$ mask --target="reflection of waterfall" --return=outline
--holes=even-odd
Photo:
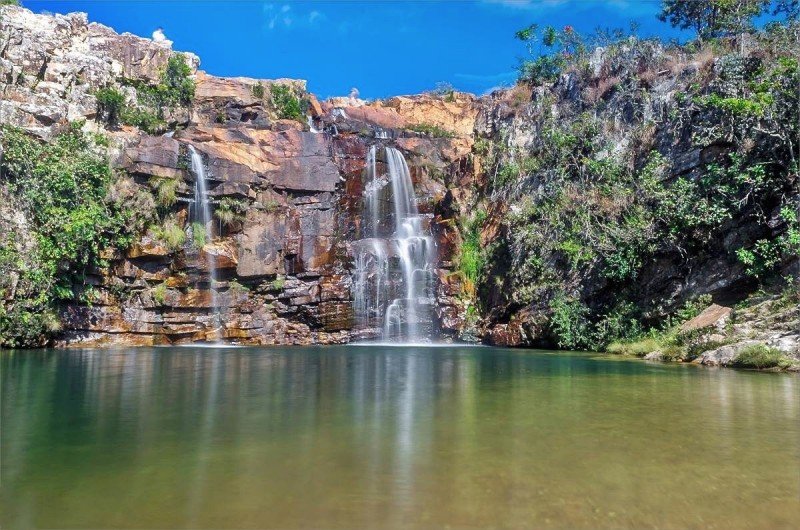
[[[361,328],[381,329],[383,340],[398,339],[410,342],[431,339],[435,331],[433,309],[435,301],[434,269],[435,263],[435,245],[430,233],[430,217],[419,214],[409,170],[403,155],[397,149],[386,147],[383,151],[383,159],[379,161],[377,149],[373,146],[368,153],[364,194],[364,210],[361,239],[354,243],[355,272],[354,281],[356,319]]]
[[[197,152],[193,146],[188,146],[191,157],[191,170],[195,177],[194,205],[192,218],[194,222],[203,225],[205,232],[205,241],[206,245],[210,244],[213,236],[211,207],[207,187],[207,180],[205,168],[201,155]],[[213,319],[210,326],[215,330],[221,326],[220,306],[218,302],[218,294],[216,288],[217,279],[215,258],[213,253],[206,251],[207,263],[209,274],[209,287],[211,308],[213,313]]]

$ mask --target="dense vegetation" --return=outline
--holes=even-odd
[[[129,79],[123,79],[122,84],[132,88],[135,94],[134,101],[128,103],[124,94],[114,86],[105,87],[97,91],[98,118],[111,126],[116,126],[120,123],[135,126],[152,134],[159,134],[167,129],[166,114],[172,109],[189,106],[194,96],[195,85],[191,77],[191,69],[182,53],[170,56],[165,68],[161,73],[159,83],[152,85]]]
[[[10,196],[5,198],[23,213],[32,242],[16,237],[14,230],[4,230],[0,236],[0,269],[5,271],[0,280],[0,339],[1,346],[34,346],[42,344],[59,325],[55,312],[59,301],[76,298],[91,302],[95,292],[85,278],[93,270],[104,265],[103,255],[110,249],[127,247],[136,228],[134,208],[111,198],[112,173],[108,163],[93,139],[81,132],[81,123],[73,123],[70,128],[48,143],[41,142],[17,129],[6,127],[1,130],[0,145],[3,155],[0,164],[0,175]]]
[[[697,22],[702,38],[683,46],[636,38],[631,32],[606,31],[584,38],[569,26],[560,30],[531,26],[516,33],[528,46],[532,57],[520,65],[520,83],[505,96],[509,106],[529,117],[515,124],[530,131],[524,147],[508,140],[508,127],[476,141],[475,153],[484,161],[489,209],[501,212],[502,233],[476,257],[472,240],[467,236],[462,261],[487,263],[476,278],[485,310],[500,319],[528,306],[544,317],[531,324],[562,348],[592,349],[665,332],[673,322],[663,317],[678,310],[680,300],[653,299],[646,287],[657,267],[686,271],[714,255],[741,265],[755,281],[769,282],[800,253],[800,221],[798,217],[798,156],[800,24],[771,22],[761,31],[752,30],[751,18],[766,9],[766,2],[709,2],[714,12],[686,13],[683,7],[705,3],[664,2],[664,18],[682,26],[695,16],[711,17]],[[681,156],[699,151],[703,160],[688,169],[680,168]],[[784,13],[797,4],[781,3]]]

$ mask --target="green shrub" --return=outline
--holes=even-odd
[[[97,106],[97,112],[99,117],[108,124],[114,126],[118,124],[123,112],[125,104],[125,96],[119,91],[112,87],[107,87],[98,90],[96,94]]]
[[[285,285],[286,279],[284,276],[279,275],[271,282],[270,289],[274,291],[282,291]]]
[[[123,123],[137,127],[143,130],[149,134],[160,134],[167,130],[167,124],[157,113],[149,110],[126,106],[122,111],[121,118]]]
[[[408,129],[409,130],[436,138],[451,138],[455,137],[455,134],[436,125],[425,123],[411,125]]]
[[[252,87],[252,95],[257,98],[259,99],[263,99],[265,94],[265,92],[263,84],[259,81],[257,84]]]
[[[207,237],[206,230],[203,224],[198,222],[193,222],[191,226],[192,238],[192,243],[195,248],[201,249],[205,246]]]
[[[767,346],[762,344],[756,344],[745,347],[734,359],[732,365],[736,367],[761,369],[772,368],[786,368],[791,365],[791,361],[779,350]]]
[[[177,201],[177,188],[179,187],[180,183],[179,179],[173,178],[157,177],[155,176],[150,178],[149,183],[155,194],[157,205],[163,208],[168,208],[174,205]]]
[[[570,299],[561,294],[553,299],[549,305],[551,312],[550,327],[559,347],[567,349],[587,349],[593,344],[590,325],[588,319],[589,309],[578,300]]]
[[[186,241],[186,236],[185,232],[174,217],[169,217],[163,221],[163,225],[151,227],[151,231],[154,237],[164,243],[169,250],[176,251],[183,247]]]
[[[121,122],[135,126],[151,134],[160,134],[166,130],[167,125],[164,119],[165,109],[190,105],[194,97],[195,89],[195,84],[191,77],[191,67],[187,64],[184,54],[174,54],[168,60],[166,67],[161,73],[159,83],[155,85],[149,85],[138,80],[124,79],[123,83],[134,88],[136,92],[136,105],[125,105],[120,112]]]
[[[0,317],[0,345],[17,346],[35,346],[47,341],[55,329],[54,309],[57,300],[73,297],[73,284],[84,285],[87,272],[103,266],[102,251],[109,248],[126,248],[131,242],[138,212],[109,197],[112,174],[106,159],[96,153],[90,137],[81,131],[82,123],[75,123],[48,143],[43,143],[18,129],[7,127],[0,128],[0,176],[28,219],[34,246],[25,256],[17,255],[8,241],[0,243],[8,272],[14,271],[19,275],[14,300],[3,299]]]
[[[467,292],[470,296],[474,295],[475,289],[485,265],[485,259],[480,244],[480,233],[487,216],[486,212],[482,210],[475,210],[469,219],[463,222],[461,227],[462,245],[457,251],[456,259],[459,270],[462,274],[464,279],[464,286]]]
[[[187,64],[184,54],[173,54],[168,60],[167,66],[161,75],[161,80],[159,88],[162,93],[163,101],[167,106],[184,105],[188,105],[193,101],[195,90],[195,84],[191,77],[191,67]]]
[[[285,85],[274,84],[270,86],[272,103],[280,119],[290,119],[300,121],[304,120],[303,112],[300,100],[294,95],[289,87]]]
[[[155,303],[159,306],[165,305],[166,299],[167,287],[165,283],[161,283],[152,289],[152,297]]]
[[[751,248],[741,248],[736,250],[736,255],[738,259],[745,267],[747,274],[760,279],[764,278],[772,274],[785,257],[800,255],[800,219],[792,206],[786,205],[781,209],[780,216],[787,226],[786,231],[774,239],[763,239],[756,241]]]
[[[244,221],[246,215],[247,203],[230,197],[222,197],[219,201],[214,210],[214,216],[220,221],[220,225],[230,228],[237,223]]]

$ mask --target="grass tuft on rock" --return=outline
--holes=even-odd
[[[772,368],[788,368],[793,363],[780,350],[769,347],[763,344],[756,344],[747,347],[740,352],[732,362],[732,366],[743,368],[765,369]]]

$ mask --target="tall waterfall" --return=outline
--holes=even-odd
[[[213,239],[211,206],[207,188],[207,180],[205,166],[201,156],[191,144],[189,148],[191,159],[191,170],[195,177],[194,199],[192,220],[204,227],[206,244],[210,244]],[[210,326],[215,332],[215,338],[222,324],[220,310],[220,305],[218,301],[217,281],[215,257],[213,253],[205,252],[209,274],[209,285],[211,308],[213,316]]]
[[[355,270],[354,274],[355,310],[358,327],[362,329],[379,329],[382,340],[398,340],[408,342],[419,342],[433,339],[436,332],[434,311],[435,301],[435,274],[436,252],[434,241],[430,234],[430,217],[419,214],[415,195],[408,167],[402,154],[394,148],[386,147],[382,149],[383,158],[379,160],[377,148],[373,145],[368,152],[364,193],[364,213],[361,228],[361,238],[354,243]]]

